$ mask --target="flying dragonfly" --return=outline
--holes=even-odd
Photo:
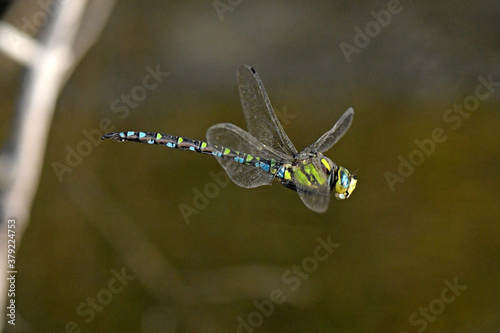
[[[271,185],[274,179],[286,187],[295,191],[307,207],[315,212],[322,213],[327,212],[331,191],[339,201],[348,198],[356,187],[358,177],[342,166],[338,166],[322,153],[330,149],[349,129],[353,119],[354,112],[352,108],[347,109],[334,126],[317,140],[299,153],[284,131],[272,107],[263,84],[254,68],[248,65],[241,65],[238,71],[238,83],[240,96],[248,131],[229,123],[215,124],[207,130],[207,142],[153,132],[129,131],[104,134],[102,139],[137,142],[163,145],[167,147],[193,151],[215,156],[233,182],[243,188],[252,188],[264,185]]]

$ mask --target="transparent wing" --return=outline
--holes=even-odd
[[[207,140],[209,144],[221,146],[257,157],[268,159],[274,158],[277,162],[284,163],[288,163],[291,161],[290,157],[280,152],[278,152],[266,146],[248,133],[235,125],[227,123],[221,123],[210,127],[207,131]],[[271,185],[274,178],[272,174],[266,172],[259,168],[241,164],[231,159],[216,157],[219,162],[234,183],[242,187],[251,188],[266,185]]]
[[[305,151],[312,152],[324,152],[330,149],[333,145],[337,143],[340,138],[347,132],[351,125],[353,119],[354,113],[354,109],[350,108],[344,112],[344,113],[334,126],[327,132],[323,135],[314,143],[305,149]]]
[[[250,65],[241,65],[238,71],[238,82],[241,101],[247,124],[248,132],[258,140],[268,146],[287,155],[294,156],[298,153],[296,149],[284,131],[272,107],[264,87],[256,71]]]
[[[325,213],[327,210],[329,205],[330,193],[328,187],[326,193],[316,193],[297,191],[301,199],[308,208],[318,213]]]

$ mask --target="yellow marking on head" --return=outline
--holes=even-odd
[[[357,183],[357,179],[355,175],[352,175],[351,181],[350,184],[348,191],[349,195],[347,196],[350,196],[356,187]]]

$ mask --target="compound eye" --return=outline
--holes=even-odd
[[[349,188],[350,182],[349,177],[344,170],[341,170],[340,175],[340,179],[342,187],[347,190]]]
[[[337,177],[336,182],[336,192],[335,194],[336,198],[342,200],[348,198],[352,193],[356,187],[357,182],[357,178],[355,174],[350,174],[348,170],[340,166],[338,171],[336,173]]]

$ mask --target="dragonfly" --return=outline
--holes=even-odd
[[[327,212],[331,193],[334,193],[335,198],[341,200],[348,198],[356,188],[357,180],[355,173],[350,173],[345,167],[339,166],[323,154],[339,141],[339,139],[350,129],[355,110],[348,108],[332,128],[299,153],[286,134],[274,111],[262,82],[254,68],[248,65],[241,65],[238,70],[238,83],[240,98],[246,121],[248,132],[230,123],[215,124],[206,131],[207,141],[202,141],[154,132],[128,131],[103,134],[102,140],[128,141],[166,146],[172,148],[191,151],[214,156],[234,183],[245,188],[253,188],[265,185],[271,185],[276,180],[286,187],[297,192],[300,198],[309,209],[318,213]]]

